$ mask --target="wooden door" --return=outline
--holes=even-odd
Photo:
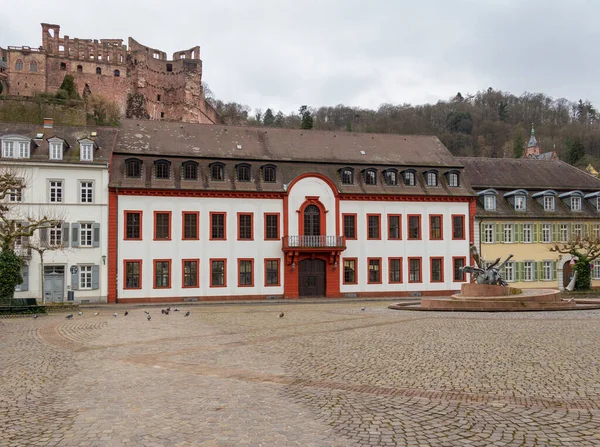
[[[326,265],[325,261],[317,259],[308,259],[299,262],[299,295],[302,297],[321,296],[325,296],[325,269]]]
[[[563,266],[563,287],[566,288],[571,280],[573,275],[573,269],[569,262],[565,262]]]

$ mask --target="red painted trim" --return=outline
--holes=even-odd
[[[237,240],[240,241],[253,241],[254,239],[254,214],[251,212],[238,212],[237,215]],[[241,216],[250,216],[250,238],[241,238],[241,231],[240,220]]]
[[[123,222],[124,232],[123,239],[126,240],[142,240],[143,238],[143,211],[139,210],[127,210],[125,211],[124,212],[124,224]],[[130,214],[139,214],[139,219],[140,223],[139,228],[140,237],[138,238],[128,238],[127,235],[127,216]]]
[[[444,258],[442,257],[431,257],[430,260],[430,281],[431,283],[435,283],[444,282]],[[435,260],[440,260],[441,262],[440,269],[441,275],[441,279],[439,280],[434,280],[433,277],[433,261]]]
[[[274,287],[281,286],[281,260],[278,258],[265,258],[264,261],[264,283],[265,287]],[[268,284],[267,281],[267,262],[270,261],[276,261],[277,263],[277,284]]]
[[[455,196],[451,197],[441,196],[430,196],[416,195],[412,196],[396,195],[386,195],[366,194],[362,195],[354,194],[340,194],[339,199],[343,201],[345,200],[350,201],[377,201],[410,202],[469,202],[473,199],[469,196]]]
[[[154,229],[153,240],[156,241],[169,241],[171,240],[172,232],[172,211],[155,211],[153,212],[154,218]],[[157,222],[156,218],[158,214],[166,214],[169,216],[168,221],[168,238],[162,238],[158,239],[157,236]]]
[[[341,268],[342,280],[344,285],[354,285],[358,284],[358,277],[359,273],[358,266],[358,258],[356,257],[346,257],[342,259]],[[347,282],[345,279],[345,261],[354,261],[354,282]]]
[[[341,226],[343,234],[346,238],[346,240],[357,240],[358,238],[357,216],[357,213],[343,213],[342,215],[341,222]],[[354,225],[353,223],[354,231],[354,237],[349,237],[345,233],[345,227],[344,223],[346,217],[352,217],[353,219]]]
[[[172,276],[172,263],[171,259],[154,259],[153,262],[153,289],[169,289],[171,288]],[[156,285],[156,266],[158,262],[167,262],[168,264],[168,272],[169,276],[168,281],[168,286],[160,286],[160,287]]]
[[[456,280],[455,277],[456,277],[455,272],[455,260],[458,259],[462,259],[463,261],[463,265],[466,265],[466,257],[462,256],[453,256],[452,259],[452,282],[466,282],[466,276],[464,272],[462,272],[462,279],[460,280]]]
[[[429,240],[443,240],[444,234],[443,228],[444,226],[444,222],[443,215],[441,214],[433,214],[429,215]],[[438,238],[434,238],[432,232],[432,221],[434,217],[439,217],[440,221],[440,237]]]
[[[281,236],[280,235],[280,224],[281,222],[280,213],[264,213],[263,217],[264,229],[264,240],[280,240]],[[277,233],[276,237],[272,238],[268,238],[267,235],[267,216],[276,216],[277,220]]]
[[[382,258],[380,257],[368,257],[367,260],[367,283],[370,284],[382,284],[382,276],[383,272],[382,265]],[[370,274],[370,269],[371,261],[378,261],[379,265],[379,281],[371,281]]]
[[[209,258],[210,268],[210,287],[212,288],[216,288],[227,287],[227,259],[225,258],[211,258],[210,260]],[[213,262],[217,262],[218,261],[222,261],[224,265],[223,266],[223,285],[213,285]]]
[[[307,196],[305,201],[300,207],[297,211],[298,217],[298,221],[299,235],[304,235],[304,213],[306,208],[311,205],[315,205],[319,208],[320,216],[319,222],[320,224],[320,235],[326,235],[326,220],[328,211],[323,204],[319,201],[319,197],[313,196]]]
[[[466,222],[465,215],[463,214],[453,214],[452,216],[451,214],[452,230],[452,240],[465,240],[465,236],[466,228],[465,229]],[[462,222],[462,233],[461,237],[455,237],[455,218],[461,218]]]
[[[181,287],[186,289],[191,288],[198,288],[199,286],[200,270],[200,261],[197,257],[196,259],[182,259],[181,262]],[[196,262],[196,281],[195,285],[189,286],[184,285],[185,283],[185,262]]]
[[[226,240],[227,238],[227,213],[225,212],[210,212],[209,215],[210,226],[209,231],[209,240]],[[213,238],[213,215],[222,215],[224,216],[223,221],[223,238]]]
[[[116,303],[118,295],[118,286],[117,282],[118,272],[118,240],[118,193],[113,189],[109,189],[108,206],[108,261],[107,272],[108,278],[107,301],[109,303]]]
[[[199,240],[200,228],[200,213],[196,211],[182,211],[182,221],[181,225],[182,229],[181,236],[182,236],[182,240]],[[195,237],[190,238],[186,238],[185,235],[185,216],[187,215],[196,215],[196,233]]]
[[[118,195],[150,196],[173,197],[202,197],[225,198],[271,199],[280,199],[285,196],[285,192],[235,191],[217,191],[195,190],[179,190],[157,189],[127,188],[118,188]]]
[[[366,237],[367,235],[367,240],[381,240],[381,214],[371,213],[366,214],[367,230]],[[371,217],[377,217],[377,237],[370,237],[369,232],[369,218]]]
[[[123,290],[138,290],[143,288],[143,283],[142,281],[143,277],[142,273],[143,273],[142,267],[143,267],[143,259],[124,259],[123,262]],[[127,287],[127,273],[126,264],[129,263],[139,263],[139,287]]]
[[[423,281],[422,257],[409,257],[407,258],[408,276],[408,282],[411,283],[422,283]],[[417,281],[413,281],[411,280],[410,269],[411,260],[417,260],[419,264],[419,280]]]
[[[254,277],[255,273],[254,266],[254,259],[252,258],[238,258],[237,262],[238,272],[237,279],[238,279],[237,283],[238,287],[254,287]],[[242,285],[240,282],[240,273],[241,275],[240,266],[241,262],[245,262],[243,261],[249,261],[251,264],[251,284]]]
[[[388,240],[401,240],[402,238],[402,215],[400,214],[388,214],[388,219],[387,217],[388,225]],[[398,237],[392,237],[390,236],[391,232],[391,218],[393,217],[397,217],[398,219]]]
[[[391,284],[401,284],[403,281],[403,258],[401,257],[389,257],[388,260],[388,283]],[[391,268],[391,261],[393,260],[399,260],[399,269],[400,276],[399,281],[391,281],[390,277],[392,269]]]
[[[469,226],[470,232],[469,237],[470,243],[474,244],[474,227],[475,223],[476,205],[476,200],[474,199],[473,198],[469,205]],[[533,233],[532,235],[532,241],[533,239]]]
[[[413,214],[408,214],[407,217],[407,240],[421,240],[422,238],[422,217],[421,215]],[[416,238],[412,238],[411,236],[410,229],[410,225],[411,217],[417,217],[418,219],[418,237]]]

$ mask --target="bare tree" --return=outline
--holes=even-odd
[[[575,237],[571,241],[561,244],[555,244],[549,251],[565,254],[570,254],[575,262],[574,269],[577,275],[575,285],[575,290],[588,290],[591,286],[590,264],[600,257],[600,239],[592,236]]]

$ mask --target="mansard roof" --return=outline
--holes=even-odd
[[[509,190],[522,189],[533,191],[550,189],[560,191],[582,190],[588,192],[600,190],[600,180],[591,175],[564,162],[556,160],[497,158],[458,157],[457,161],[465,166],[465,173],[474,189],[480,189],[492,188]]]

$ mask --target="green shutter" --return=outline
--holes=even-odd
[[[496,242],[499,243],[504,242],[504,224],[496,224]]]
[[[586,223],[584,223],[583,226],[583,236],[584,238],[588,236],[590,233],[590,227],[589,229],[590,224]]]
[[[524,262],[518,262],[517,264],[518,276],[518,280],[520,281],[524,281],[525,277],[524,272]]]
[[[514,227],[514,240],[517,244],[518,243],[522,242],[523,238],[522,237],[522,231],[523,225],[521,224],[515,224]]]
[[[553,225],[552,223],[552,242],[557,242],[559,239],[559,233],[558,224],[554,223]]]
[[[541,262],[535,262],[534,260],[533,265],[533,277],[534,281],[538,281],[540,277],[540,270],[539,272]]]
[[[533,242],[536,243],[540,242],[541,241],[540,232],[540,224],[538,223],[534,223],[533,226]]]
[[[552,268],[551,272],[552,276],[552,280],[556,280],[557,278],[557,263],[556,261],[552,261]]]

